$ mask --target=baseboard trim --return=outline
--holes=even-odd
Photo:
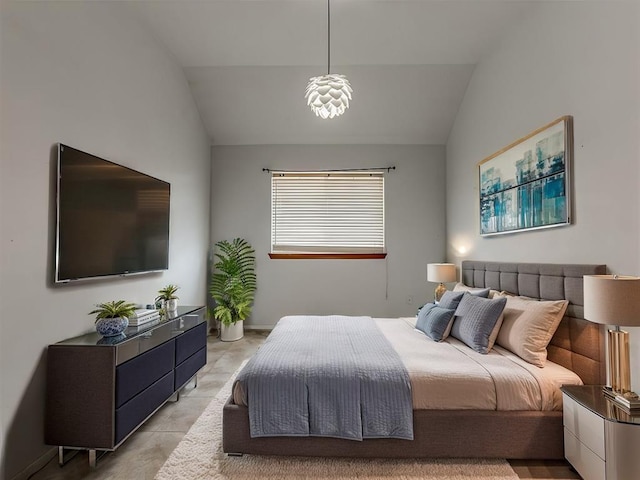
[[[244,327],[245,330],[264,330],[271,331],[274,327],[274,325],[259,325],[253,324],[249,325],[245,324]]]
[[[57,457],[58,450],[55,446],[50,450],[49,450],[42,455],[28,466],[21,472],[15,476],[10,480],[28,480],[29,477],[41,469],[54,458]]]

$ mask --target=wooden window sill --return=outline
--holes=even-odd
[[[272,259],[340,259],[348,260],[353,259],[385,259],[387,254],[385,253],[365,253],[361,254],[355,253],[269,253],[269,257]]]

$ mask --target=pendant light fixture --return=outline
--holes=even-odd
[[[305,97],[307,100],[307,104],[315,114],[323,119],[332,118],[342,115],[349,106],[349,102],[352,97],[352,88],[346,76],[339,74],[331,74],[330,67],[330,0],[327,0],[328,24],[328,60],[327,75],[312,77],[306,89]]]

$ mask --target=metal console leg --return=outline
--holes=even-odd
[[[61,468],[79,452],[79,450],[75,449],[68,449],[68,450],[65,457],[65,447],[63,446],[59,446],[58,449],[58,463]]]
[[[92,449],[89,449],[88,452],[89,461],[89,465],[91,468],[95,468],[97,463],[96,450]]]

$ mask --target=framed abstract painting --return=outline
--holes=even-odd
[[[570,224],[571,217],[570,190],[570,168],[573,152],[572,116],[564,116],[531,133],[481,161],[478,165],[479,169],[480,215],[480,234],[484,236],[509,233],[525,230],[555,227]]]

